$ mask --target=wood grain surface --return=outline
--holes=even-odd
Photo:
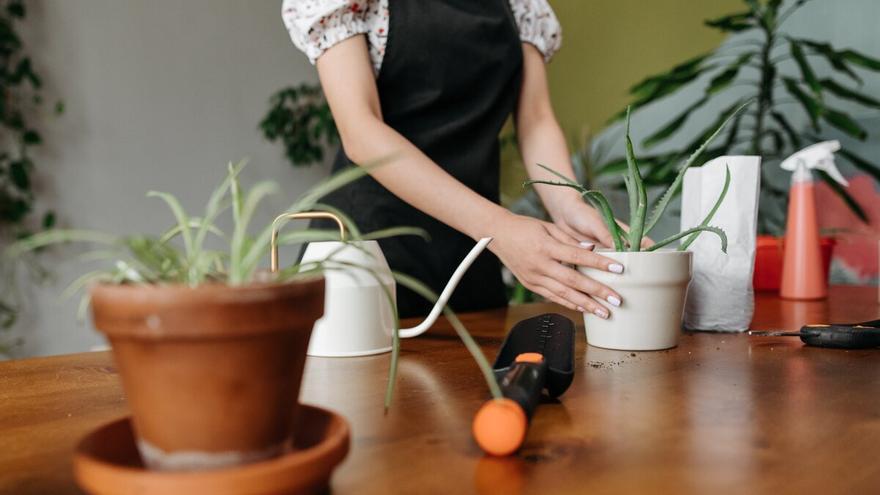
[[[428,334],[404,342],[399,385],[391,412],[383,416],[382,402],[389,355],[358,358],[308,358],[301,400],[338,411],[349,420],[354,434],[351,453],[332,479],[333,494],[430,493],[456,494],[581,493],[880,493],[880,351],[845,351],[804,347],[797,338],[760,338],[737,334],[684,333],[678,348],[656,352],[619,352],[585,346],[580,316],[543,303],[463,316],[491,361],[506,331],[518,320],[552,310],[571,316],[579,326],[575,381],[560,402],[540,405],[522,451],[511,459],[485,458],[469,436],[471,418],[488,393],[475,365],[444,321],[437,324]],[[59,495],[80,493],[71,479],[71,453],[78,439],[101,424],[128,413],[110,353],[87,353],[0,363],[0,494]],[[753,329],[795,329],[804,323],[845,322],[880,318],[877,288],[834,287],[827,302],[787,302],[767,294],[757,296]]]

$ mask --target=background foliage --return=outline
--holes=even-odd
[[[721,111],[712,123],[688,140],[686,146],[642,157],[647,185],[668,185],[674,180],[677,160],[692,153],[706,137],[744,101],[754,97],[757,102],[750,111],[735,118],[724,142],[707,150],[705,158],[709,159],[726,154],[755,154],[763,157],[761,211],[758,228],[764,233],[779,234],[784,227],[784,206],[787,190],[772,184],[767,178],[768,167],[775,167],[783,157],[821,138],[820,134],[830,127],[856,139],[865,140],[869,134],[855,119],[835,106],[835,97],[873,110],[880,109],[880,100],[858,91],[863,82],[855,68],[880,72],[880,60],[848,48],[838,48],[827,42],[789,36],[783,29],[786,20],[809,0],[744,0],[745,10],[706,21],[706,25],[728,34],[737,35],[736,41],[683,62],[665,72],[647,77],[630,89],[633,110],[641,108],[680,91],[711,75],[701,95],[641,142],[647,149],[669,140],[681,130],[690,117],[708,103],[730,92],[737,95],[736,99]],[[845,149],[839,155],[858,169],[880,179],[880,166]],[[834,189],[861,220],[867,220],[864,211],[842,187],[821,172],[820,177]],[[625,157],[619,157],[599,167],[598,174],[616,174],[627,167]],[[792,112],[805,113],[810,125],[808,130],[800,130],[792,122]],[[832,70],[835,77],[819,78],[813,66],[825,62]],[[614,120],[625,115],[622,110]]]
[[[26,50],[18,30],[27,13],[26,5],[23,0],[0,0],[0,243],[29,235],[34,230],[53,227],[56,215],[50,211],[44,213],[39,221],[31,219],[35,204],[33,148],[42,144],[42,136],[36,128],[34,118],[43,102],[41,94],[43,80],[34,69],[32,60]],[[0,264],[0,277],[4,283],[0,291],[0,328],[8,328],[14,323],[17,312],[17,288],[8,274],[13,268]],[[31,257],[29,261],[32,274],[43,274],[42,270]],[[63,112],[63,104],[56,103],[54,110],[57,114]],[[0,353],[4,349],[0,342]]]

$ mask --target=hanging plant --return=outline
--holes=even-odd
[[[35,166],[32,156],[33,149],[41,145],[43,141],[34,121],[43,103],[42,90],[42,79],[34,69],[32,61],[26,50],[18,30],[20,24],[25,18],[27,12],[24,0],[0,0],[0,244],[30,235],[33,231],[53,227],[56,218],[52,211],[44,212],[40,218],[34,218],[35,200],[33,181]],[[0,329],[12,327],[17,314],[17,289],[13,275],[14,267],[0,265],[0,272],[3,282],[0,292]],[[57,103],[53,109],[56,114],[63,112],[63,104]],[[32,271],[43,272],[38,266],[31,266]],[[0,353],[5,350],[0,342]]]

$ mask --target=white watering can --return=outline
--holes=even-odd
[[[307,355],[325,357],[350,357],[377,354],[391,351],[394,317],[388,297],[396,298],[396,286],[390,268],[376,240],[343,242],[337,241],[310,242],[305,250],[301,263],[332,261],[325,273],[325,298],[324,315],[314,324]],[[481,238],[455,270],[426,319],[417,326],[398,330],[401,338],[415,337],[425,332],[434,324],[463,275],[493,238]],[[271,250],[271,271],[278,271],[277,237],[280,224],[291,219],[333,219],[340,229],[340,239],[345,239],[345,226],[336,215],[327,212],[283,213],[273,223]]]

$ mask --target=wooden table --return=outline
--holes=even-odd
[[[390,493],[592,493],[880,493],[880,351],[830,350],[804,347],[797,339],[750,337],[738,334],[685,333],[677,349],[657,352],[622,352],[586,347],[582,331],[578,332],[576,378],[560,403],[540,406],[523,449],[516,457],[501,459],[485,458],[470,438],[471,417],[488,394],[475,365],[444,322],[418,339],[405,341],[398,392],[391,412],[385,417],[381,408],[389,355],[361,358],[309,359],[301,400],[334,409],[349,419],[354,433],[351,453],[332,479],[333,493],[381,494]],[[128,412],[109,353],[89,353],[0,363],[0,493],[18,495],[79,493],[71,479],[71,452],[77,440],[101,424]],[[758,295],[754,328],[795,328],[806,322],[867,320],[880,317],[876,288],[836,287],[827,301],[808,303],[785,302],[769,295]],[[545,303],[464,316],[464,320],[492,359],[508,327],[522,318],[559,309]]]

